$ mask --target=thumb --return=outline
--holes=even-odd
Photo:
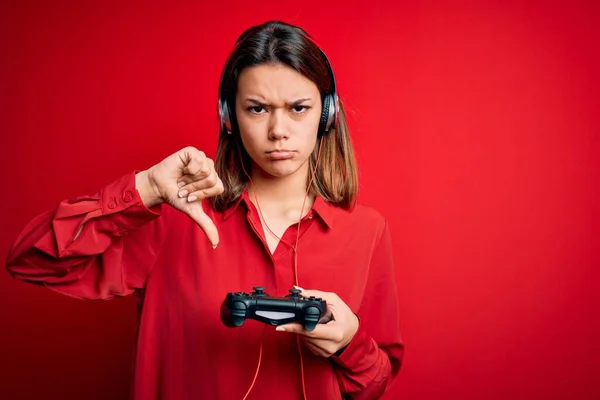
[[[276,331],[283,331],[293,333],[303,333],[305,332],[304,328],[301,324],[297,323],[289,323],[287,324],[281,325],[276,327]]]
[[[213,247],[216,248],[219,243],[219,236],[218,231],[214,223],[210,217],[204,212],[201,202],[195,202],[189,204],[185,211],[188,216],[197,223],[207,236]]]

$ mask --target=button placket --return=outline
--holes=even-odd
[[[254,212],[248,211],[246,215],[247,222],[249,223],[251,227],[254,232],[259,238],[263,245],[264,250],[268,255],[271,262],[271,273],[273,277],[273,281],[275,284],[274,293],[278,293],[279,289],[279,281],[278,277],[277,264],[274,256],[269,250],[264,231],[260,220]]]

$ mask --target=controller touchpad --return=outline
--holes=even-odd
[[[285,319],[294,317],[296,315],[293,313],[288,312],[266,311],[262,310],[259,310],[255,311],[256,316],[257,315],[271,319]]]

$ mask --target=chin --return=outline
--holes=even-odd
[[[266,165],[260,166],[263,171],[267,174],[275,178],[283,178],[294,174],[299,171],[301,165],[297,165],[296,163],[292,163],[283,161],[278,161],[280,162],[270,163]]]
[[[297,169],[287,168],[271,168],[266,171],[270,176],[277,178],[282,178],[290,176],[297,172]]]

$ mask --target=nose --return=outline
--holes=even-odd
[[[286,139],[289,137],[288,129],[286,126],[286,116],[284,111],[280,109],[276,109],[271,115],[269,123],[269,139],[273,140],[277,140]]]

